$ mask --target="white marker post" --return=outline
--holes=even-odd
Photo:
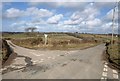
[[[45,34],[44,33],[45,39],[45,46],[47,43],[47,36],[49,35]]]

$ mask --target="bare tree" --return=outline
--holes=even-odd
[[[35,32],[33,31],[37,29],[36,27],[31,27],[31,32]]]
[[[35,27],[27,27],[29,28],[25,28],[26,33],[27,32],[32,31],[30,32],[34,32],[34,30],[38,29]]]
[[[25,28],[25,32],[29,32],[29,28]]]

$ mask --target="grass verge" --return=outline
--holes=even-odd
[[[114,43],[116,44],[113,44],[113,47],[111,44],[106,47],[106,50],[103,56],[104,57],[104,61],[105,59],[109,64],[108,65],[112,68],[116,69],[120,71],[120,53],[119,55],[120,52],[118,43]]]

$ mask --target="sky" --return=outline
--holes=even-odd
[[[118,21],[117,23],[118,17],[118,7],[114,5],[118,5],[114,2],[34,2],[30,1],[32,2],[2,2],[2,31],[17,32],[24,32],[25,30],[25,28],[31,27],[35,27],[38,29],[35,31],[44,32],[71,32],[90,33],[104,33],[104,34],[113,32],[112,31],[112,26],[113,12],[113,8],[115,7],[114,32],[117,33],[118,31]]]

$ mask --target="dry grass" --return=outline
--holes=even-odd
[[[55,33],[51,34],[53,33],[48,34],[48,38],[47,45],[44,45],[45,37],[44,39],[44,34],[37,34],[31,35],[33,34],[29,35],[31,34],[28,35],[24,33],[20,34],[15,34],[3,36],[5,37],[12,38],[12,42],[17,45],[20,46],[28,48],[41,49],[57,49],[59,50],[64,49],[62,50],[69,49],[82,49],[97,45],[98,44],[99,44],[104,40],[98,36],[97,36],[90,34],[80,34],[80,38],[78,37],[73,36],[68,34],[62,33]]]
[[[12,51],[9,46],[7,42],[5,40],[1,39],[2,41],[2,50],[0,55],[2,59],[2,64],[4,64],[4,62],[8,59],[9,55],[13,52]]]
[[[110,45],[108,47],[108,52],[110,55],[110,59],[114,62],[118,64],[120,63],[120,53],[119,55],[120,51],[118,45],[118,43],[114,44],[112,45],[114,46]]]

